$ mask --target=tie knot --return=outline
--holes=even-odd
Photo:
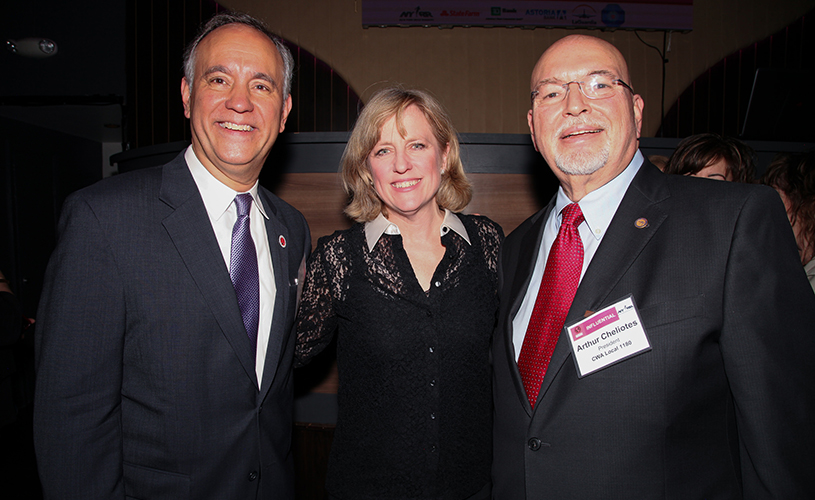
[[[572,203],[563,208],[562,215],[563,213],[562,224],[565,225],[572,225],[575,227],[579,226],[583,221],[584,217],[578,203]]]
[[[240,194],[235,197],[235,201],[237,212],[238,217],[247,216],[251,213],[250,212],[252,201],[252,196],[248,193],[243,193],[245,194]]]

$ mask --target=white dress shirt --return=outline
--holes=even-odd
[[[257,193],[258,182],[248,191],[253,199],[250,214],[250,230],[257,252],[260,289],[260,303],[255,370],[259,387],[261,384],[266,352],[268,346],[273,313],[276,289],[270,251],[264,219],[269,219]],[[228,187],[214,177],[198,159],[190,145],[185,153],[185,159],[202,198],[225,263],[228,271],[230,267],[231,244],[233,227],[237,219],[237,211],[234,200],[239,193]]]
[[[601,187],[587,194],[578,203],[586,220],[579,225],[578,229],[584,248],[584,259],[580,277],[581,281],[606,232],[617,209],[630,184],[643,162],[643,155],[638,149],[632,160],[623,172]],[[513,333],[512,338],[515,349],[515,358],[517,362],[544,273],[549,251],[557,236],[562,219],[562,209],[572,202],[559,186],[554,210],[551,211],[545,224],[543,236],[532,276],[522,303],[512,322]]]

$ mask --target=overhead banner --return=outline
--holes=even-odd
[[[560,1],[518,0],[513,1],[495,0],[446,1],[442,0],[409,1],[391,0],[362,0],[362,27],[415,26],[435,26],[442,27],[465,26],[491,26],[540,27],[618,29],[645,29],[687,31],[692,30],[693,12],[693,0],[630,0],[624,3]]]

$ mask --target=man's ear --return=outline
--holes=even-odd
[[[290,94],[286,99],[283,104],[283,108],[281,111],[281,120],[280,124],[279,133],[281,133],[284,131],[287,118],[292,108],[292,99]]]
[[[190,117],[190,105],[191,89],[187,81],[186,82],[186,77],[182,77],[181,84],[181,94],[185,117],[189,119]]]
[[[538,149],[535,138],[534,125],[533,115],[533,111],[534,110],[530,109],[527,116],[532,142],[536,152],[540,152]]]
[[[642,123],[643,115],[644,102],[642,98],[638,93],[633,96],[633,100],[634,116],[636,125],[637,133],[637,138],[640,138],[641,127]]]

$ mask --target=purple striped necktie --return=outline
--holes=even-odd
[[[232,234],[230,264],[230,277],[234,287],[246,332],[256,350],[259,318],[259,280],[257,256],[250,229],[250,213],[252,201],[252,194],[245,193],[236,196],[237,218]]]

